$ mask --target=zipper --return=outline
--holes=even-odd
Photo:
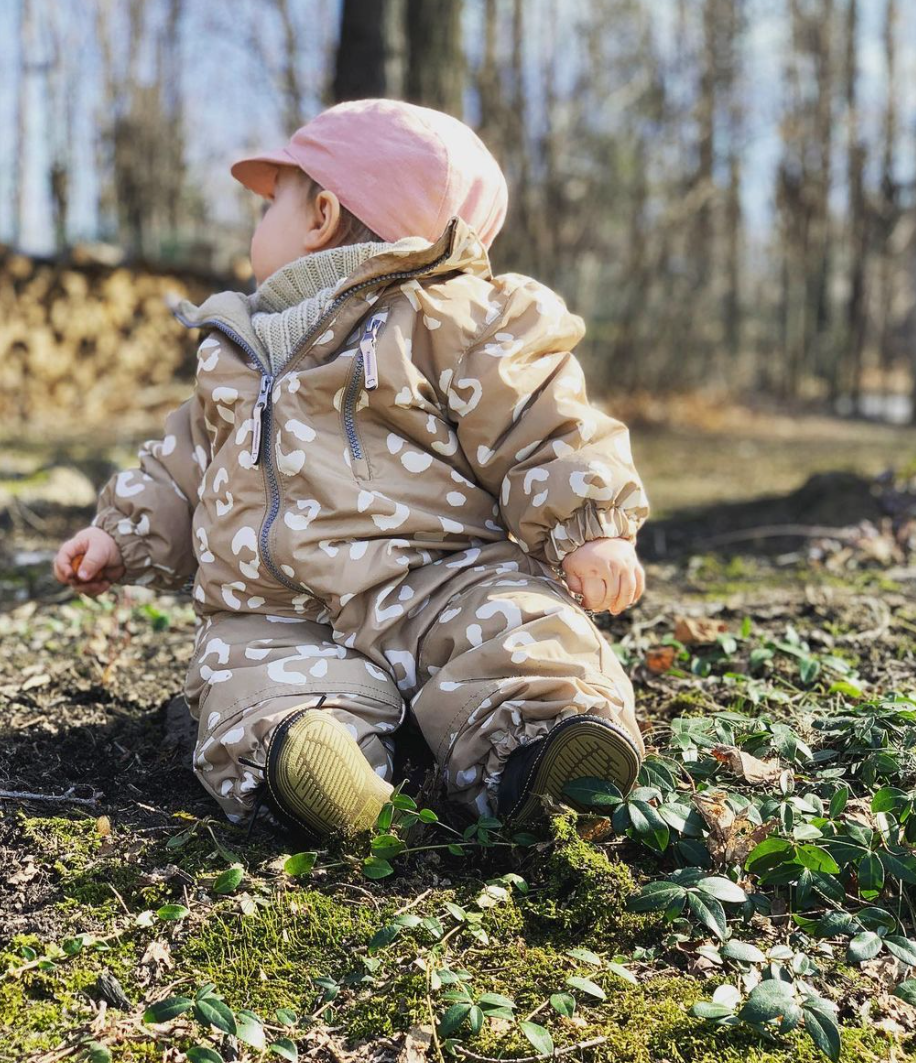
[[[360,461],[363,457],[363,453],[355,425],[355,402],[359,391],[364,363],[364,356],[361,350],[357,355],[354,371],[347,388],[345,395],[343,407],[345,429],[353,458]]]
[[[262,435],[262,417],[267,405],[269,394],[274,377],[265,374],[261,379],[260,388],[253,411],[253,417],[252,440],[250,453],[253,464],[260,464],[260,450]]]
[[[376,352],[378,336],[382,326],[386,321],[389,314],[385,311],[373,315],[365,327],[359,345],[365,379],[365,386],[369,391],[378,387],[378,380]]]
[[[345,393],[343,404],[343,416],[344,426],[354,463],[361,462],[360,469],[364,478],[368,478],[368,467],[364,460],[364,454],[356,428],[355,417],[355,409],[360,390],[360,384],[363,383],[368,391],[378,387],[378,378],[376,352],[378,337],[382,327],[387,320],[389,312],[385,311],[373,314],[365,326],[361,337],[352,375]]]
[[[217,319],[211,319],[194,325],[175,311],[174,316],[187,327],[212,327],[222,332],[250,356],[262,377],[258,400],[264,397],[264,403],[255,420],[260,430],[260,437],[266,440],[268,445],[264,449],[264,468],[271,501],[270,509],[261,529],[259,540],[261,558],[277,582],[301,594],[304,588],[286,576],[274,563],[270,555],[268,540],[270,530],[279,511],[280,490],[270,457],[271,415],[272,409],[270,388],[275,381],[257,353],[237,332]],[[365,289],[401,279],[407,279],[429,272],[447,259],[452,251],[447,250],[434,261],[416,269],[396,272],[369,279],[342,292],[328,307],[325,312],[306,334],[284,367],[280,377],[285,376],[306,352],[311,340],[346,300]],[[358,357],[357,376],[362,363],[362,351]],[[258,453],[262,449],[259,438]]]

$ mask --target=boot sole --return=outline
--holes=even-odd
[[[266,774],[267,787],[274,801],[298,822],[316,834],[326,835],[335,831],[358,831],[372,827],[394,788],[376,774],[346,728],[325,710],[306,709],[295,712],[281,722],[275,730],[268,749]]]
[[[593,777],[613,782],[625,795],[631,788],[641,767],[641,756],[624,729],[611,721],[599,717],[580,716],[561,722],[555,737],[546,739],[542,754],[534,761],[523,786],[523,796],[506,817],[520,823],[542,810],[540,795],[546,795],[571,807],[581,813],[594,813],[594,809],[564,795],[562,791],[566,784],[578,778]]]

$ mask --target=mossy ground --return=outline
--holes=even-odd
[[[0,761],[4,789],[73,795],[93,804],[0,802],[0,912],[0,1061],[87,1057],[81,1043],[95,1038],[121,1061],[181,1060],[183,1049],[205,1041],[205,1030],[184,1018],[158,1028],[139,1021],[148,1003],[213,982],[231,1008],[251,1008],[283,1035],[276,1008],[291,1008],[301,1021],[290,1033],[315,1060],[396,1060],[409,1029],[428,1025],[446,1007],[442,990],[429,989],[431,968],[463,969],[471,994],[496,993],[512,998],[520,1015],[546,1022],[558,1047],[605,1040],[566,1058],[609,1063],[811,1063],[820,1058],[808,1037],[797,1034],[770,1043],[748,1029],[723,1029],[690,1016],[689,1005],[710,997],[721,973],[694,964],[695,953],[668,939],[659,918],[626,912],[626,898],[658,868],[652,854],[613,836],[583,840],[569,818],[555,818],[533,847],[479,851],[468,859],[437,850],[396,862],[396,874],[376,883],[361,877],[358,845],[321,854],[321,861],[343,864],[299,882],[282,872],[282,855],[305,847],[262,824],[247,842],[243,831],[221,820],[188,770],[185,752],[166,727],[166,705],[180,689],[193,625],[187,601],[121,591],[119,603],[37,600],[0,616],[0,702],[5,728]],[[703,554],[699,560],[647,565],[649,591],[635,610],[600,622],[623,655],[650,738],[675,719],[729,708],[754,713],[746,684],[714,674],[655,674],[646,667],[645,650],[670,634],[678,614],[715,616],[735,631],[750,616],[756,645],[784,637],[790,624],[813,648],[846,661],[871,691],[911,688],[916,668],[916,608],[907,587],[873,569],[839,575],[747,555],[727,561]],[[880,986],[863,972],[837,969],[830,979],[843,1024],[843,1060],[916,1060],[905,1021],[875,1010],[866,1026],[864,1004]],[[457,926],[446,905],[473,909],[483,884],[511,870],[530,886],[480,911],[486,941]],[[514,1023],[493,1021],[460,1042],[477,1055],[511,1059],[534,1051]],[[589,977],[605,992],[605,1001],[581,996],[572,1020],[554,1014],[546,1003],[572,976]],[[446,940],[438,943],[423,926],[407,927],[386,947],[369,949],[374,936],[401,911],[441,919]],[[823,685],[803,690],[780,712],[807,715],[828,702]],[[624,963],[638,985],[569,954],[582,948]],[[220,897],[211,884],[236,856],[246,865],[238,890]],[[115,976],[132,1006],[125,1012],[103,1002],[100,974]],[[174,922],[141,916],[169,903],[185,905],[191,914]],[[762,683],[788,664],[779,660],[752,679]],[[885,625],[868,602],[878,597],[890,616]],[[68,941],[92,933],[77,952]],[[261,1058],[240,1044],[240,1059]],[[328,984],[339,987],[325,1008]]]

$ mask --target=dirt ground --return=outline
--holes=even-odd
[[[415,855],[382,883],[359,876],[359,859],[343,851],[343,871],[323,871],[306,888],[282,870],[283,858],[303,847],[264,818],[250,841],[223,820],[188,768],[190,731],[178,697],[195,627],[189,598],[123,588],[96,601],[75,596],[49,579],[48,560],[57,543],[92,515],[84,482],[58,477],[61,456],[38,470],[25,458],[0,481],[0,914],[0,1059],[256,1059],[261,1051],[212,1025],[207,1036],[189,1026],[151,1027],[141,1016],[151,1001],[213,981],[232,1007],[277,1013],[266,1025],[278,1058],[423,1060],[442,1048],[421,1020],[431,995],[415,988],[427,961],[420,946],[377,971],[367,959],[362,981],[344,978],[353,953],[373,955],[365,943],[393,916],[446,897],[469,896],[497,876],[517,869],[535,884],[541,906],[504,925],[482,904],[490,945],[464,946],[450,962],[467,965],[483,988],[511,984],[506,954],[528,951],[530,971],[560,963],[550,951],[561,942],[626,962],[637,976],[600,1008],[582,1008],[553,1032],[575,1059],[781,1060],[814,1058],[812,1042],[704,1026],[687,1008],[721,982],[721,966],[703,965],[681,940],[655,952],[623,916],[601,935],[572,921],[577,885],[568,874],[560,890],[527,860],[489,850],[456,868],[440,852]],[[754,489],[710,485],[714,456],[722,453],[722,436],[646,437],[644,472],[661,514],[645,534],[646,594],[634,609],[600,621],[633,678],[650,745],[680,717],[736,709],[792,721],[835,702],[817,685],[759,705],[720,668],[694,670],[692,650],[672,672],[652,666],[652,653],[673,640],[679,619],[715,621],[761,646],[798,635],[811,653],[848,663],[861,690],[916,696],[916,536],[912,475],[878,478],[905,438],[896,430],[875,433],[864,463],[828,462],[838,443],[811,444],[804,468],[797,442],[756,440]],[[911,1016],[898,1008],[870,1014],[868,999],[887,990],[882,972],[856,972],[843,1005],[844,1059],[904,1059],[910,1056]],[[458,1040],[454,1055],[474,1059],[530,1057],[536,1041],[514,1040],[494,1016],[476,1039]],[[629,891],[656,867],[643,851],[597,835],[592,849],[625,869]],[[245,892],[214,893],[213,877],[237,861],[245,869]],[[426,768],[417,741],[406,743],[402,761],[415,789]],[[65,458],[95,490],[106,471],[105,461],[76,460]],[[646,1008],[646,1022],[629,1024],[614,1011],[625,992],[628,1009]],[[183,905],[191,914],[178,920],[153,916],[165,904]],[[289,1025],[277,1007],[308,1015]],[[555,834],[548,863],[564,851]],[[288,954],[300,956],[299,973],[289,970]],[[262,937],[243,929],[261,919]],[[191,1044],[220,1054],[194,1056]],[[798,461],[791,475],[785,469],[793,450]],[[521,1007],[525,986],[512,983]]]

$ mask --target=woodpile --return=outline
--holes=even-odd
[[[4,436],[65,436],[99,431],[106,435],[145,431],[161,423],[164,414],[186,398],[193,384],[195,335],[177,323],[164,299],[171,291],[198,303],[214,291],[240,286],[237,280],[115,264],[89,249],[76,249],[66,262],[33,259],[0,246],[0,433]]]

